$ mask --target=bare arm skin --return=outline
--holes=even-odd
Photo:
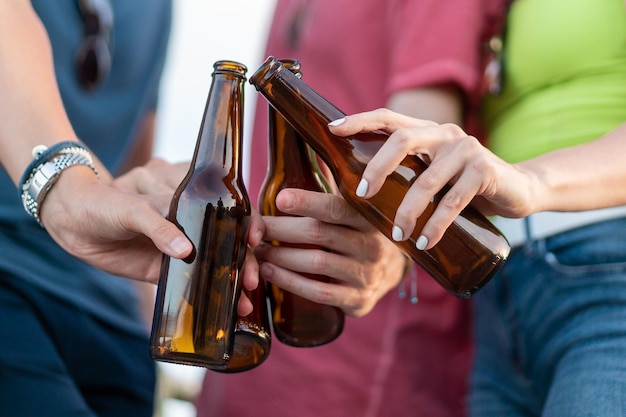
[[[58,181],[47,195],[40,212],[42,222],[55,241],[71,254],[105,271],[138,280],[155,283],[158,278],[162,253],[182,259],[192,251],[191,244],[182,232],[165,218],[173,190],[184,174],[186,167],[170,165],[162,161],[152,161],[142,168],[138,167],[147,161],[151,152],[154,126],[154,114],[148,114],[140,131],[141,139],[127,163],[127,173],[115,180],[94,155],[99,173],[99,178],[87,167],[76,165],[63,171]],[[28,0],[2,0],[0,4],[0,96],[0,162],[16,185],[32,158],[32,149],[40,144],[49,146],[60,141],[78,140],[65,111],[55,77],[50,43],[45,29]],[[245,274],[247,286],[253,288],[258,281],[254,260]],[[250,238],[255,245],[260,239],[263,224],[257,214]]]
[[[347,116],[343,122],[330,127],[337,135],[348,135],[361,131],[382,130],[391,134],[390,138],[368,165],[363,175],[368,187],[364,198],[370,197],[380,190],[382,179],[393,170],[406,155],[420,155],[430,162],[430,166],[414,183],[398,209],[395,224],[403,230],[406,237],[414,227],[415,220],[423,211],[430,198],[448,183],[453,184],[423,229],[422,234],[428,242],[424,249],[432,248],[440,239],[443,233],[464,207],[471,202],[485,214],[517,218],[541,211],[582,211],[626,204],[626,165],[622,162],[626,149],[626,123],[600,138],[582,145],[559,150],[516,164],[505,163],[455,124],[440,124],[430,121],[412,118],[384,109]]]

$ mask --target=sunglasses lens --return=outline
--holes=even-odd
[[[76,75],[79,82],[82,87],[87,90],[94,90],[107,76],[109,72],[111,63],[111,55],[108,41],[109,35],[113,22],[113,16],[111,7],[108,0],[78,0],[79,11],[84,25],[85,37],[75,59]]]
[[[88,36],[85,40],[76,57],[76,71],[78,80],[82,87],[89,91],[95,89],[101,81],[108,73],[110,69],[110,63],[111,59],[107,43],[100,36]]]

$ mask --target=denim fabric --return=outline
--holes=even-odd
[[[24,282],[18,277],[0,274],[0,304],[2,316],[0,323],[0,416],[5,417],[153,417],[154,393],[156,374],[155,362],[149,356],[147,331],[142,336],[124,332],[101,321],[91,315]]]
[[[532,242],[514,250],[503,269],[475,298],[476,320],[476,360],[471,382],[470,413],[473,417],[524,416],[567,417],[626,416],[626,219],[617,219],[569,231],[546,239]]]

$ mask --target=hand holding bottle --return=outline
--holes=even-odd
[[[459,215],[439,238],[439,244],[425,251],[428,241],[422,233],[423,226],[429,219],[448,187],[444,187],[436,196],[429,196],[428,209],[421,214],[414,228],[404,240],[403,231],[394,224],[397,210],[413,183],[429,166],[416,155],[407,155],[399,165],[393,167],[393,173],[385,177],[379,193],[367,199],[358,196],[365,194],[359,184],[367,164],[387,141],[389,134],[379,131],[365,132],[357,130],[349,137],[339,136],[330,131],[329,122],[346,117],[345,113],[340,110],[270,56],[249,80],[268,101],[299,133],[328,167],[344,199],[389,239],[393,241],[447,290],[462,298],[469,298],[489,281],[506,260],[510,251],[510,246],[501,232],[472,206],[460,207]]]
[[[154,158],[144,165],[134,168],[125,174],[113,180],[111,185],[115,188],[126,193],[137,194],[152,199],[164,218],[167,214],[172,196],[176,188],[189,169],[189,162],[172,163],[160,158]],[[255,289],[259,282],[258,264],[250,248],[248,249],[243,270],[243,286],[249,290]],[[264,232],[265,226],[258,212],[253,209],[251,217],[248,243],[252,248],[260,243]],[[243,316],[249,314],[252,310],[252,303],[243,293],[239,300],[238,313]],[[161,254],[155,251],[159,266],[161,261]]]
[[[87,167],[74,167],[63,174],[48,195],[41,216],[47,230],[56,242],[73,255],[107,272],[141,281],[156,282],[159,275],[162,252],[174,257],[184,258],[191,252],[192,246],[182,232],[173,224],[165,219],[163,213],[167,211],[168,201],[163,195],[144,195],[125,192],[115,187],[112,183],[97,179]]]
[[[319,245],[329,249],[329,251],[276,247],[266,244],[259,246],[255,252],[261,262],[261,276],[286,290],[316,302],[337,306],[350,316],[362,316],[368,313],[387,292],[396,287],[403,277],[406,259],[398,248],[359,214],[342,198],[335,195],[295,189],[285,189],[278,194],[276,204],[280,211],[295,217],[264,217],[266,228],[264,240],[276,240],[293,243]],[[305,278],[301,273],[325,275],[333,278],[335,282],[327,283]]]
[[[422,213],[433,197],[450,183],[450,188],[445,193],[433,214],[423,227],[420,238],[421,249],[430,249],[440,240],[443,234],[466,206],[470,203],[487,215],[497,214],[508,217],[523,217],[534,211],[530,184],[537,179],[517,166],[505,163],[480,143],[476,138],[469,136],[459,127],[453,124],[439,124],[406,116],[384,109],[371,111],[348,116],[330,123],[329,128],[335,134],[342,137],[357,133],[380,130],[390,134],[389,138],[367,165],[356,193],[359,197],[370,198],[380,190],[384,180],[400,163],[408,155],[418,155],[429,163],[428,168],[415,180],[398,208],[394,223],[394,240],[405,240],[416,225],[416,220]]]

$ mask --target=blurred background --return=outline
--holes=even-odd
[[[168,58],[163,76],[159,109],[156,154],[173,162],[191,159],[211,81],[212,66],[214,62],[223,59],[235,60],[248,66],[248,76],[252,75],[265,59],[264,52],[268,26],[272,17],[275,0],[236,0],[222,1],[174,0],[174,18]],[[246,127],[252,122],[254,105],[258,94],[250,84],[246,82],[244,137],[252,130]]]
[[[189,160],[192,156],[211,81],[212,66],[215,61],[223,59],[234,60],[247,65],[250,76],[264,60],[265,40],[276,0],[236,0],[222,1],[174,0],[174,18],[169,53],[162,82],[155,154],[169,161],[174,162]],[[159,363],[160,380],[159,385],[160,402],[157,412],[159,417],[194,417],[196,413],[193,404],[189,401],[197,392],[205,371],[201,368]],[[246,83],[244,118],[244,139],[251,131],[255,105],[258,94],[250,84]],[[244,148],[244,167],[250,154]]]

